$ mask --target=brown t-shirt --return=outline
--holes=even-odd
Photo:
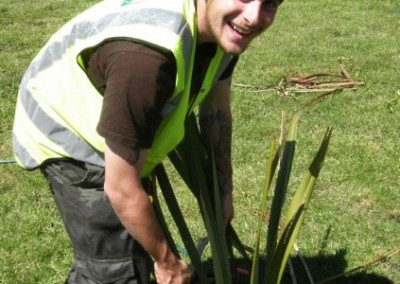
[[[176,75],[176,67],[174,58],[171,53],[163,54],[144,45],[127,41],[112,41],[99,47],[89,58],[87,73],[89,78],[95,86],[104,96],[104,101],[100,119],[97,130],[100,135],[111,141],[131,147],[150,148],[156,131],[162,119],[160,114],[163,107],[174,91]],[[216,50],[215,44],[204,44],[198,46],[195,58],[195,64],[191,92],[193,96],[198,92],[208,66]],[[220,80],[228,78],[232,73],[237,61],[237,56],[221,76]]]

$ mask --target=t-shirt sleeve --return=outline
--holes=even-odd
[[[92,54],[89,60],[88,76],[96,87],[104,92],[104,101],[97,129],[98,133],[106,139],[129,147],[150,148],[152,144],[156,130],[162,120],[161,111],[168,99],[172,96],[175,85],[175,61],[169,57],[143,45],[125,41],[115,41],[103,45]]]

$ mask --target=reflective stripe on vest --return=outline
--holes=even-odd
[[[97,137],[97,145],[88,144],[82,133],[77,133],[62,121],[51,115],[49,110],[34,97],[29,83],[37,78],[40,73],[50,69],[60,61],[67,54],[69,49],[77,45],[77,42],[90,42],[80,48],[93,45],[96,40],[98,45],[108,34],[112,33],[114,37],[133,37],[128,34],[140,29],[134,27],[146,25],[149,29],[154,28],[159,32],[165,30],[178,35],[184,45],[182,49],[184,59],[179,62],[186,65],[180,68],[183,75],[190,67],[193,37],[189,24],[182,15],[182,11],[175,11],[160,9],[158,4],[148,8],[144,0],[139,4],[132,4],[130,9],[126,8],[122,9],[114,4],[118,1],[106,3],[102,2],[80,15],[61,29],[40,52],[30,66],[21,82],[13,134],[13,144],[17,161],[26,168],[34,168],[48,158],[63,157],[73,157],[86,162],[104,166],[102,138]],[[157,37],[153,44],[163,44],[170,48],[165,39]],[[53,82],[50,76],[48,81],[49,88]],[[151,43],[151,39],[147,38],[141,39]],[[107,15],[98,12],[105,9]],[[175,46],[175,42],[171,42],[169,46]],[[97,97],[99,102],[100,95],[96,92]],[[184,89],[184,84],[181,84],[180,89]],[[28,123],[32,123],[30,127],[26,127]],[[78,76],[84,77],[84,73]],[[96,110],[100,112],[100,106]],[[110,4],[115,6],[109,7]]]

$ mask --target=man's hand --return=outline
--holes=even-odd
[[[165,263],[155,262],[154,267],[156,279],[158,284],[186,284],[190,282],[191,273],[188,266],[185,262],[181,260],[176,258],[172,263]]]

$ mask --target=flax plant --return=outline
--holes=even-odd
[[[213,270],[218,273],[213,274],[214,279],[210,279],[218,283],[232,283],[229,259],[228,256],[230,253],[228,248],[227,239],[223,237],[225,235],[222,211],[214,158],[211,147],[207,142],[203,142],[200,136],[195,116],[192,114],[187,120],[184,139],[169,156],[172,163],[193,194],[198,203],[203,219],[212,253],[213,261]],[[161,166],[159,166],[156,175],[168,206],[170,210],[185,243],[189,256],[191,260],[195,277],[200,283],[211,283],[206,273],[206,269],[200,259],[199,253],[195,248],[194,243],[180,211],[179,206],[171,189],[168,183],[166,175]],[[233,228],[229,227],[228,232],[230,232],[229,243],[239,246],[239,251],[244,251],[243,247],[240,247],[239,240]],[[167,230],[166,235],[170,235]]]
[[[269,190],[273,175],[279,163],[279,168],[278,172],[269,216],[270,216],[267,233],[266,256],[266,264],[264,268],[264,276],[263,283],[270,284],[277,284],[281,281],[286,264],[305,217],[305,213],[308,205],[325,157],[332,132],[331,128],[327,129],[325,136],[317,153],[308,169],[304,175],[302,181],[299,186],[294,192],[287,210],[285,219],[283,221],[281,218],[287,193],[290,175],[294,158],[297,132],[298,116],[295,116],[292,121],[285,142],[282,146],[282,155],[279,150],[274,154],[275,144],[271,143],[270,155],[267,170],[265,187],[261,207],[261,214],[259,224],[258,232],[261,231],[262,216],[266,215]],[[255,253],[253,257],[253,266],[251,278],[251,284],[259,283],[258,277],[259,247],[259,234],[256,241],[256,245]],[[283,222],[282,232],[279,236],[279,224]]]
[[[275,142],[272,142],[267,166],[265,182],[261,204],[261,213],[257,228],[257,237],[253,249],[248,249],[241,242],[231,224],[224,230],[220,196],[212,146],[207,139],[203,139],[199,132],[196,117],[192,114],[187,121],[185,131],[185,138],[174,151],[169,154],[169,158],[177,171],[193,194],[198,203],[207,233],[207,239],[211,248],[213,271],[212,278],[207,274],[205,265],[201,260],[202,249],[197,249],[180,210],[178,202],[174,194],[163,166],[159,165],[156,169],[155,174],[169,209],[177,226],[190,258],[194,277],[192,283],[209,283],[226,284],[233,283],[231,266],[234,259],[233,247],[237,250],[246,261],[251,262],[251,275],[249,281],[252,284],[264,283],[269,284],[276,284],[280,283],[289,255],[303,223],[305,211],[309,203],[315,183],[322,165],[332,131],[329,127],[318,152],[313,160],[300,185],[294,193],[287,211],[282,233],[280,233],[279,226],[286,198],[286,194],[295,152],[298,119],[296,115],[290,125],[285,143],[276,149]],[[270,188],[275,179],[275,187],[270,210],[270,221],[268,225],[266,249],[266,260],[261,267],[260,242],[263,222],[263,218],[266,214]],[[158,217],[164,219],[156,197],[154,204]],[[173,240],[166,225],[162,226],[172,247],[174,244]],[[250,250],[253,254],[251,260],[246,253]],[[279,165],[277,177],[274,179],[274,174]],[[261,271],[263,275],[262,279],[258,279]]]

